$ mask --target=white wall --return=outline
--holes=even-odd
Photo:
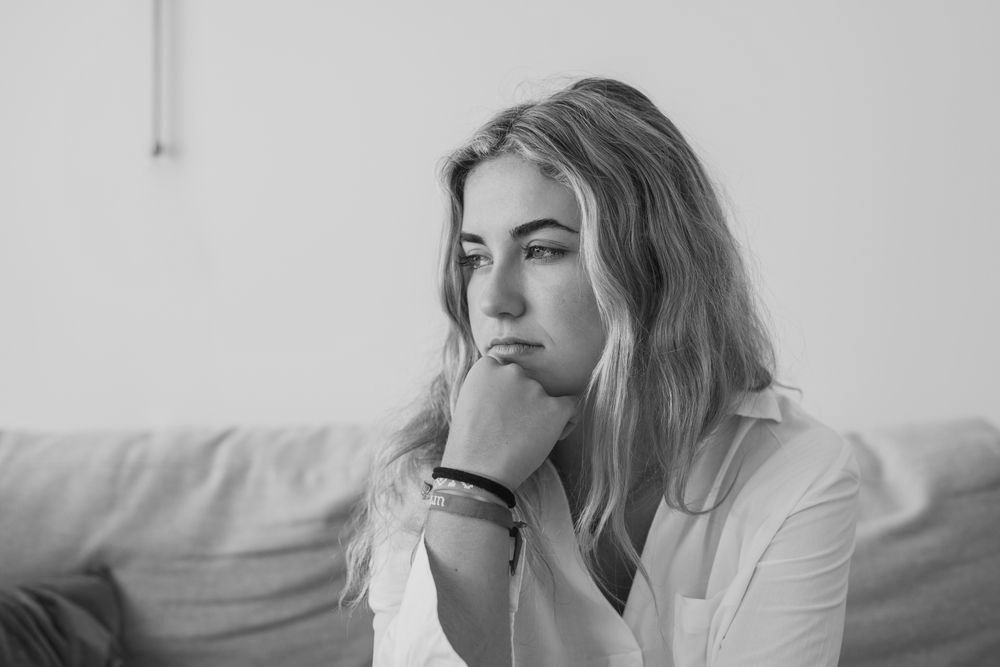
[[[0,16],[0,427],[61,428],[209,423],[277,424],[377,418],[414,391],[434,361],[442,327],[433,286],[442,203],[434,172],[438,159],[494,111],[573,76],[598,73],[622,78],[645,89],[686,133],[726,191],[739,235],[747,242],[779,336],[784,379],[805,389],[805,405],[840,429],[977,413],[1000,423],[998,286],[1000,110],[996,3],[888,1],[756,2],[505,2],[349,3],[309,1],[167,0],[169,157],[150,158],[150,0],[3,1]]]

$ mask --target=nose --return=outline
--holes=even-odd
[[[478,298],[480,311],[485,315],[492,318],[513,317],[519,317],[524,313],[526,304],[523,291],[522,277],[519,270],[513,267],[505,267],[500,262],[493,265],[483,277],[483,282]]]

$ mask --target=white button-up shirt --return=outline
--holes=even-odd
[[[622,615],[617,614],[586,569],[576,541],[566,493],[554,466],[547,460],[540,470],[542,495],[536,499],[542,529],[524,531],[525,540],[544,536],[551,571],[536,577],[523,557],[509,588],[514,665],[546,667],[589,665],[630,666],[747,665],[836,665],[840,653],[850,560],[854,547],[859,471],[849,446],[838,434],[807,415],[793,400],[770,389],[751,395],[715,433],[694,465],[686,496],[705,508],[723,499],[718,508],[704,515],[688,515],[659,502],[641,557],[653,587],[637,571]],[[437,595],[422,536],[400,531],[377,550],[369,601],[375,615],[375,665],[465,665],[445,636],[437,615]]]

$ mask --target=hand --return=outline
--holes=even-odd
[[[564,439],[575,426],[576,396],[554,397],[548,395],[540,383],[528,377],[519,365],[512,363],[503,365],[491,357],[485,355],[471,367],[460,392],[441,465],[463,470],[493,479],[513,490],[519,487],[544,461],[558,440]]]

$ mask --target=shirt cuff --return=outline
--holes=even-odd
[[[439,665],[443,667],[465,667],[467,663],[455,651],[443,630],[438,615],[438,596],[430,566],[423,533],[414,549],[412,563],[400,606],[377,648],[374,665],[412,666]],[[509,586],[509,618],[513,650],[513,631],[514,619],[526,562],[523,552]]]
[[[387,629],[377,649],[378,653],[375,657],[375,665],[412,666],[437,665],[444,667],[465,667],[466,663],[453,648],[443,630],[438,617],[438,597],[430,567],[423,536],[422,534],[414,551],[414,555],[402,600],[396,616]]]

